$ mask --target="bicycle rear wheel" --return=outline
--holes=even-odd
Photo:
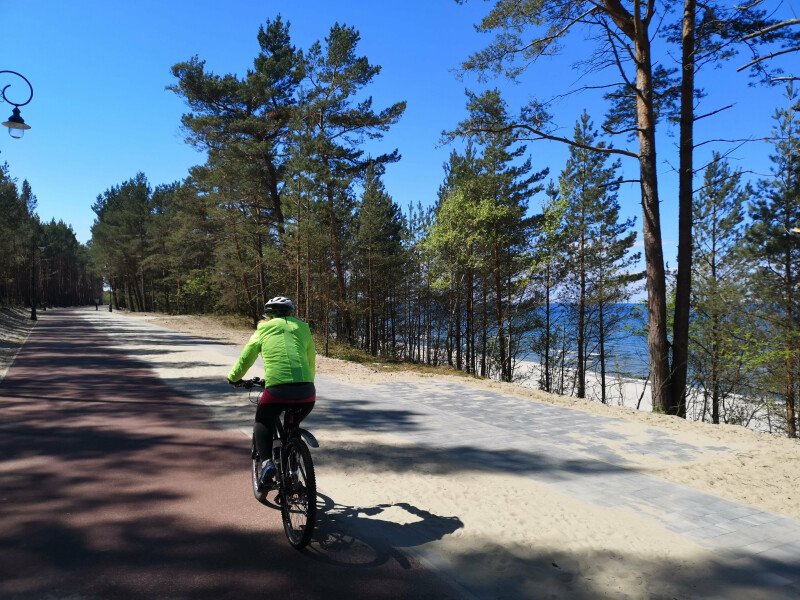
[[[306,444],[300,439],[294,439],[283,449],[282,464],[283,476],[281,482],[281,510],[285,533],[291,545],[298,550],[303,548],[310,542],[316,522],[316,484],[313,464],[310,452]]]

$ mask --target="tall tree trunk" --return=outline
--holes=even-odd
[[[324,353],[325,356],[329,356],[330,330],[330,307],[329,296],[326,290],[326,295],[324,304],[325,308],[324,321],[325,334]]]
[[[301,294],[301,248],[299,239],[295,238],[295,296],[298,307],[297,313],[300,315],[304,315],[303,298]]]
[[[306,255],[305,259],[306,263],[305,268],[305,318],[306,322],[310,319],[311,311],[311,296],[312,292],[311,287],[311,271],[310,248],[310,242],[307,238],[306,245]]]
[[[599,343],[600,376],[601,402],[607,405],[606,382],[606,366],[605,343],[605,334],[604,309],[605,308],[603,296],[602,297],[603,291],[601,288],[601,295],[598,307]]]
[[[648,301],[648,343],[652,381],[653,411],[664,411],[671,406],[671,384],[666,316],[666,282],[661,234],[657,176],[655,121],[653,102],[653,76],[649,24],[655,12],[655,3],[651,0],[646,3],[634,2],[634,14],[629,13],[618,0],[603,0],[604,9],[619,28],[633,42],[636,71],[636,102],[639,146],[640,179],[643,213],[643,238],[645,254]],[[641,14],[643,7],[646,11],[644,19]]]
[[[338,219],[336,215],[334,194],[336,193],[330,183],[326,188],[329,213],[329,227],[331,247],[333,253],[337,287],[337,337],[343,337],[347,342],[352,342],[352,324],[350,312],[347,306],[346,297],[345,271],[343,262],[339,232]]]
[[[482,321],[481,344],[481,360],[480,373],[481,377],[487,377],[487,349],[488,327],[488,290],[485,276],[481,278],[482,282]]]
[[[653,86],[650,41],[646,30],[636,17],[637,30],[635,40],[637,71],[637,118],[639,126],[639,153],[641,189],[643,216],[643,236],[646,266],[646,279],[648,302],[648,343],[652,375],[652,392],[653,410],[663,412],[672,406],[666,314],[666,282],[660,222],[660,210],[658,194],[655,128],[655,118],[653,106]]]
[[[447,335],[445,341],[445,349],[447,356],[447,361],[449,366],[453,367],[453,332],[454,322],[455,290],[454,292],[455,284],[455,275],[453,272],[449,295],[448,326]]]
[[[460,371],[463,369],[462,345],[462,334],[461,325],[462,311],[460,290],[456,287],[455,322],[455,340],[456,362],[456,369]]]
[[[468,270],[467,280],[466,315],[466,331],[465,335],[466,341],[466,371],[469,373],[474,373],[474,318],[473,314],[474,310],[474,295],[473,291],[474,283],[474,273],[471,267]]]
[[[367,345],[370,353],[373,357],[377,355],[377,341],[375,333],[375,318],[373,291],[372,259],[371,252],[368,248],[367,257],[367,288],[368,310]]]
[[[495,271],[494,275],[495,281],[495,305],[496,319],[498,330],[497,334],[498,340],[498,346],[500,354],[499,360],[500,366],[500,380],[507,381],[505,369],[506,365],[506,334],[504,324],[502,305],[503,299],[503,287],[499,264],[495,260]],[[494,254],[498,257],[499,253],[495,247]]]
[[[585,233],[581,232],[579,264],[579,276],[580,280],[579,289],[579,304],[577,344],[577,392],[576,396],[579,398],[585,398],[585,383],[586,379],[585,368],[585,355],[584,351],[585,337],[586,288],[585,247]]]
[[[432,364],[431,348],[432,340],[432,310],[431,308],[432,302],[429,276],[426,272],[426,362],[428,365]],[[438,340],[437,342],[437,351],[438,349]]]
[[[392,356],[396,358],[396,347],[397,343],[396,326],[397,321],[396,314],[396,308],[394,300],[394,292],[393,289],[390,293],[389,302],[389,311],[390,323]]]
[[[280,177],[271,156],[267,156],[265,161],[267,165],[269,175],[268,182],[269,193],[272,204],[274,214],[279,235],[279,240],[282,240],[285,231],[284,226],[284,216],[282,210],[282,204],[278,185]]]
[[[514,354],[515,350],[514,341],[514,324],[513,320],[514,312],[512,309],[513,302],[512,293],[513,288],[510,275],[506,281],[508,315],[507,328],[507,341],[506,364],[506,381],[510,382],[513,380],[514,364]]]
[[[256,304],[259,305],[265,305],[268,299],[266,296],[266,277],[263,253],[263,238],[260,232],[256,234],[256,249],[258,257],[257,271],[258,277],[258,298]]]
[[[715,324],[712,328],[714,335],[714,340],[712,341],[711,374],[711,384],[712,388],[711,392],[712,412],[712,423],[717,424],[720,423],[719,400],[719,382],[718,359],[717,329]]]
[[[423,314],[423,308],[422,297],[419,288],[417,290],[416,313],[416,362],[423,362],[422,351],[423,327],[424,327]]]
[[[787,430],[788,437],[793,438],[798,437],[795,410],[796,385],[795,378],[795,362],[796,344],[792,335],[795,330],[794,307],[794,279],[791,266],[791,251],[787,249],[785,261],[786,328],[786,391],[785,395]]]
[[[711,358],[712,362],[711,369],[712,395],[712,423],[716,424],[720,424],[719,401],[719,340],[721,336],[721,326],[719,316],[717,312],[718,308],[715,305],[712,317],[712,354]],[[714,229],[712,233],[711,252],[710,256],[711,278],[713,289],[717,290],[717,229],[717,219],[715,218],[715,222]],[[719,299],[715,298],[715,304]]]
[[[549,261],[546,270],[545,308],[545,337],[544,388],[547,393],[552,392],[551,354],[551,303],[550,266]]]
[[[692,250],[693,159],[694,94],[695,88],[695,42],[696,0],[684,0],[684,9],[682,33],[682,66],[679,159],[679,207],[677,273],[672,349],[672,372],[670,404],[666,408],[668,413],[686,418],[686,388],[688,364],[688,346],[691,282]]]

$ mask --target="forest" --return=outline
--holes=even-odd
[[[436,195],[400,207],[382,182],[385,174],[401,157],[398,148],[371,152],[407,109],[402,97],[387,106],[374,106],[370,90],[382,70],[359,51],[360,33],[353,27],[335,23],[322,40],[302,49],[293,45],[290,24],[277,15],[257,31],[259,51],[246,75],[212,73],[199,55],[173,65],[170,90],[188,107],[181,124],[187,141],[207,157],[182,180],[153,186],[142,171],[97,194],[91,242],[82,246],[64,222],[40,223],[29,182],[18,185],[7,165],[0,174],[0,303],[66,306],[91,303],[102,294],[116,308],[177,314],[235,313],[258,323],[265,300],[278,294],[294,298],[299,317],[310,322],[322,353],[343,344],[377,359],[446,367],[479,377],[528,382],[548,392],[618,404],[621,380],[646,375],[655,411],[717,423],[738,423],[797,438],[800,388],[800,102],[793,75],[778,68],[775,57],[800,49],[797,21],[777,21],[757,2],[741,6],[687,0],[678,10],[656,2],[516,2],[497,0],[477,28],[494,36],[490,45],[463,59],[462,71],[491,77],[499,86],[468,92],[462,120],[443,124],[442,143],[453,145]],[[722,67],[743,72],[743,80],[785,88],[782,104],[774,109],[769,172],[755,176],[733,165],[725,145],[701,156],[693,132],[699,119],[726,119],[725,110],[703,107],[703,75]],[[585,69],[608,73],[604,113],[580,115],[567,137],[554,128],[547,104],[532,94],[528,105],[513,110],[502,92],[537,61],[546,61],[578,29],[587,32]],[[678,258],[673,270],[664,261],[657,168],[657,131],[674,130],[679,159],[678,213],[663,216],[678,223]],[[532,145],[566,144],[570,155],[558,174],[533,163]],[[620,367],[626,339],[639,339],[649,373],[636,375]],[[619,190],[630,183],[641,197],[640,217],[621,217]],[[634,182],[623,176],[622,160],[638,167]]]
[[[42,222],[36,213],[37,199],[26,179],[19,186],[11,175],[7,163],[0,166],[0,275],[0,305],[32,305],[42,307],[84,305],[93,303],[102,293],[102,275],[94,269],[89,248],[78,241],[72,227],[61,221]]]

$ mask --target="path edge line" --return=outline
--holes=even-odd
[[[0,372],[0,384],[1,384],[8,372],[14,364],[16,358],[27,342],[31,334],[39,323],[35,320],[33,325],[28,332],[25,338],[11,358],[11,359],[7,367]]]

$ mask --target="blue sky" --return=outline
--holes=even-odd
[[[491,5],[478,0],[459,6],[453,0],[359,1],[192,1],[82,2],[0,0],[5,35],[0,38],[0,68],[20,71],[34,84],[34,99],[21,113],[32,128],[21,141],[0,135],[0,161],[8,162],[13,177],[29,180],[39,200],[39,215],[46,220],[55,217],[72,225],[80,241],[88,241],[94,216],[90,207],[99,193],[143,171],[153,185],[183,179],[189,168],[205,159],[183,141],[179,118],[187,110],[182,100],[164,88],[174,82],[169,67],[198,53],[213,72],[244,74],[257,52],[256,32],[267,18],[280,14],[290,21],[294,44],[303,48],[324,37],[334,21],[354,26],[361,32],[360,52],[384,69],[370,89],[378,108],[405,99],[409,106],[400,123],[374,149],[374,153],[398,148],[404,158],[387,169],[385,188],[404,209],[411,202],[433,203],[443,176],[442,166],[452,148],[439,146],[440,131],[454,126],[465,114],[464,88],[481,89],[475,81],[459,80],[453,72],[469,54],[483,47],[489,38],[475,32],[474,25]],[[701,122],[695,139],[761,137],[768,135],[774,110],[781,104],[782,90],[748,88],[745,75],[734,73],[740,59],[721,69],[702,73],[698,82],[710,92],[700,112],[735,102],[735,108]],[[500,80],[487,84],[500,87],[513,109],[533,94],[544,100],[568,90],[579,77],[571,65],[589,45],[578,39],[569,44],[562,57],[533,66],[518,85]],[[659,172],[666,260],[674,264],[677,214],[675,138],[663,127],[659,142]],[[599,125],[605,109],[597,97],[574,94],[552,107],[562,134],[569,135],[584,106]],[[757,142],[744,145],[731,156],[735,166],[757,173],[768,173],[770,146]],[[528,146],[535,168],[549,167],[554,178],[566,162],[567,148],[551,142],[538,142]],[[624,215],[640,217],[638,186],[628,184],[619,193]],[[780,12],[787,16],[800,14],[800,0],[782,2]],[[729,146],[708,144],[698,152],[698,162]],[[15,79],[2,79],[10,97],[23,88]],[[626,159],[625,176],[636,177],[636,164]],[[0,104],[0,109],[10,113],[10,105]],[[530,201],[535,210],[540,199]]]

